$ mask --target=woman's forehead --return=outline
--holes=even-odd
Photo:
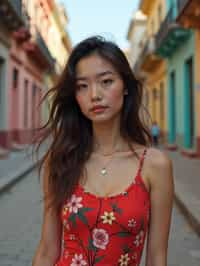
[[[105,59],[100,56],[96,55],[90,55],[90,56],[82,58],[77,64],[76,69],[76,75],[77,79],[87,78],[94,77],[100,77],[106,74],[115,74],[116,72],[115,68],[114,67],[109,61]]]

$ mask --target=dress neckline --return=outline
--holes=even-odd
[[[132,182],[121,192],[111,195],[105,196],[101,196],[97,195],[94,193],[90,191],[87,191],[79,182],[77,187],[80,191],[86,195],[92,198],[100,200],[100,199],[103,200],[114,199],[126,196],[132,188],[140,184],[144,187],[144,190],[148,196],[148,197],[150,196],[150,192],[147,189],[142,177],[140,173],[136,173],[136,175]]]
[[[127,195],[130,190],[136,185],[138,184],[142,185],[143,188],[144,186],[144,191],[148,194],[148,198],[150,196],[143,179],[141,175],[141,171],[143,164],[144,158],[147,150],[146,147],[143,151],[142,155],[139,161],[139,166],[133,179],[132,178],[132,182],[126,187],[126,189],[121,192],[111,195],[105,196],[101,196],[97,195],[94,193],[86,190],[80,183],[79,181],[78,185],[79,186],[77,186],[80,191],[89,196],[92,198],[99,199],[111,199],[121,197]]]

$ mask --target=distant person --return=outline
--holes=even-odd
[[[158,146],[159,142],[160,133],[160,129],[156,121],[154,121],[151,129],[151,132],[153,140],[153,144],[156,146]]]
[[[72,51],[60,80],[56,86],[47,93],[53,93],[50,115],[46,128],[45,139],[51,135],[52,142],[42,162],[44,166],[43,184],[44,198],[44,212],[41,239],[33,260],[33,266],[88,266],[139,265],[146,237],[148,241],[146,255],[146,265],[159,266],[167,266],[167,251],[173,199],[173,183],[172,164],[169,158],[164,152],[152,147],[151,136],[148,128],[141,119],[140,115],[142,102],[143,88],[134,75],[125,55],[117,45],[99,36],[94,36],[79,43]]]

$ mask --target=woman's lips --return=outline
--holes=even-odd
[[[92,111],[94,113],[101,113],[105,111],[106,108],[107,110],[107,107],[95,107],[97,108],[93,108]]]

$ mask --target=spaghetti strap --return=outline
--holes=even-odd
[[[147,150],[147,148],[145,148],[140,159],[139,163],[139,167],[137,172],[136,179],[141,173],[141,169],[142,171],[143,164]]]

